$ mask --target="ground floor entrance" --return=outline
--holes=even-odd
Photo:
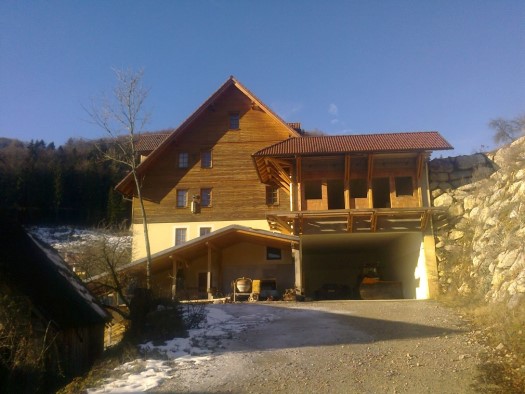
[[[392,233],[340,234],[305,235],[301,236],[302,285],[306,296],[316,299],[387,299],[391,298],[420,299],[429,298],[426,254],[425,252],[423,234],[418,232]]]

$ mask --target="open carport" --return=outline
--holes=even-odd
[[[382,233],[302,235],[301,240],[301,254],[305,292],[307,296],[322,299],[337,299],[348,298],[353,299],[368,298],[402,298],[411,299],[428,297],[428,288],[422,232],[382,232]],[[359,287],[364,276],[375,278],[364,280],[372,284]],[[392,291],[393,287],[399,291]]]

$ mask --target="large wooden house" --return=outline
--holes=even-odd
[[[285,122],[232,76],[176,130],[144,137],[141,142],[142,160],[138,170],[142,180],[153,259],[153,288],[159,295],[211,297],[215,293],[227,294],[231,292],[231,282],[240,276],[269,281],[279,293],[292,288],[307,296],[327,295],[336,289],[349,289],[340,296],[357,297],[356,289],[363,276],[375,271],[377,283],[398,283],[403,298],[429,298],[436,284],[436,265],[431,221],[432,209],[428,193],[427,163],[432,150],[452,149],[450,145],[436,132],[396,133],[387,134],[307,137],[301,132],[299,125]],[[133,210],[133,261],[127,268],[143,276],[145,257],[141,213],[134,199]],[[117,190],[130,197],[135,196],[133,179],[129,175],[117,185]]]

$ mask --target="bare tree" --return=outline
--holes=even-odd
[[[133,278],[121,269],[124,266],[129,263],[131,254],[129,244],[123,234],[116,234],[112,231],[103,228],[98,231],[99,237],[84,245],[79,246],[70,256],[69,263],[73,265],[77,273],[88,285],[93,292],[99,295],[99,300],[103,306],[116,312],[126,319],[130,319],[130,314],[126,310],[119,307],[119,305],[124,304],[129,312],[131,309],[130,294],[134,285]],[[111,298],[105,296],[112,295]],[[101,298],[100,295],[106,295]]]
[[[138,160],[135,144],[137,138],[143,130],[149,119],[149,115],[143,106],[150,90],[145,88],[142,82],[144,73],[140,70],[136,72],[131,70],[114,70],[117,82],[111,96],[99,102],[94,102],[87,111],[92,121],[100,127],[110,136],[108,149],[100,149],[104,158],[121,164],[128,168],[134,179],[136,196],[141,209],[146,255],[146,289],[151,290],[151,255],[146,212],[142,195],[142,179],[137,172]]]
[[[500,144],[510,143],[525,134],[525,114],[514,119],[509,120],[502,118],[498,118],[494,119],[489,122],[489,126],[495,131],[493,138],[495,143]]]

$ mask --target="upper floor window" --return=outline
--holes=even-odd
[[[188,190],[186,189],[178,189],[177,192],[177,200],[176,205],[178,208],[182,208],[187,207],[188,199]]]
[[[414,190],[413,186],[412,177],[408,176],[404,176],[406,177],[395,177],[395,185],[396,195],[397,197],[402,196],[413,196]]]
[[[188,168],[189,164],[189,154],[186,152],[180,152],[178,155],[178,167],[181,168]]]
[[[279,205],[279,190],[277,187],[271,186],[267,186],[266,189],[266,204],[269,205]]]
[[[229,129],[236,130],[240,128],[240,116],[238,112],[233,112],[229,114]]]
[[[202,236],[206,235],[210,233],[211,233],[211,227],[200,227],[200,234],[198,235]]]
[[[204,168],[211,168],[212,166],[212,154],[211,150],[207,150],[205,151],[201,151],[201,167]]]
[[[200,192],[200,198],[201,206],[204,207],[210,207],[212,202],[212,189],[210,188],[202,188]]]
[[[181,245],[185,243],[186,242],[187,230],[186,228],[176,228],[175,233],[175,245]]]

